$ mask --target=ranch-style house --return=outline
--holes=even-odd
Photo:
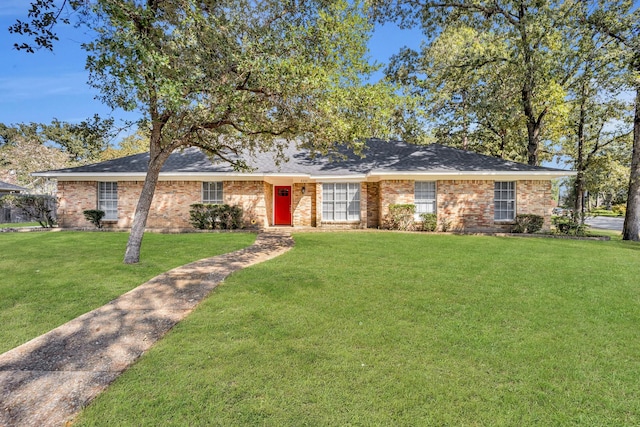
[[[333,228],[382,228],[393,204],[415,204],[417,219],[420,213],[436,213],[439,224],[446,223],[451,231],[508,231],[517,214],[535,214],[544,217],[544,227],[549,229],[552,209],[555,205],[552,196],[552,180],[575,174],[571,171],[527,165],[436,144],[416,145],[403,142],[371,139],[359,155],[341,148],[341,156],[312,156],[308,151],[291,146],[285,151],[286,159],[277,164],[272,153],[257,154],[243,158],[253,170],[239,173],[227,164],[213,162],[200,149],[192,148],[172,153],[161,171],[147,224],[148,229],[189,229],[190,207],[193,203],[235,204],[243,208],[245,226],[260,228],[279,226]],[[83,214],[83,210],[98,209],[105,211],[105,227],[125,229],[131,226],[135,208],[144,181],[149,155],[145,153],[79,167],[40,172],[34,175],[57,179],[58,219],[61,228],[90,227]]]

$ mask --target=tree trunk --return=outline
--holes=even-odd
[[[586,119],[586,109],[585,111],[586,93],[585,83],[583,80],[580,103],[580,109],[577,132],[577,154],[576,165],[577,173],[574,185],[575,198],[574,207],[574,217],[579,214],[579,218],[582,223],[584,222],[584,214],[585,210],[584,201],[584,175],[586,167],[584,163],[584,130]]]
[[[534,112],[533,101],[533,90],[531,84],[526,83],[522,89],[522,100],[524,113],[527,119],[527,128],[528,142],[527,146],[528,164],[533,166],[537,166],[539,162],[539,158],[538,154],[540,134],[542,126],[542,120],[547,111],[546,107],[537,118]]]
[[[141,246],[148,216],[155,191],[160,171],[165,162],[170,155],[170,151],[162,151],[160,144],[159,140],[150,142],[150,156],[148,168],[142,190],[137,205],[125,253],[124,260],[125,264],[139,263]]]
[[[634,116],[633,145],[632,157],[627,204],[626,212],[623,230],[623,240],[640,241],[640,84],[636,84],[635,112]]]

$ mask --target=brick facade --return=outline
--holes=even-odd
[[[315,216],[313,211],[314,207],[314,202],[316,192],[315,185],[311,185],[304,183],[297,183],[292,186],[292,209],[293,213],[292,217],[293,226],[297,226],[308,227],[315,226],[315,222],[314,220]],[[302,191],[303,187],[305,191],[303,195]]]
[[[389,206],[395,204],[414,204],[414,181],[410,180],[385,180],[379,182],[379,222],[378,227],[384,227],[384,226],[389,214]]]
[[[466,231],[474,231],[490,229],[494,228],[494,211],[493,207],[494,191],[494,181],[474,180],[459,181],[455,180],[445,180],[436,182],[438,223],[442,225],[446,221],[450,230]]]
[[[233,206],[239,206],[243,209],[245,226],[249,227],[253,226],[264,227],[269,225],[267,215],[267,205],[265,193],[265,187],[263,181],[223,181],[223,193],[224,203]]]
[[[322,222],[322,183],[292,183],[292,222],[294,227],[382,228],[391,204],[414,204],[414,180],[383,180],[379,182],[361,182],[360,187],[360,222]],[[485,231],[508,230],[511,224],[495,222],[493,209],[494,180],[441,180],[436,182],[436,197],[438,220],[440,225],[447,221],[450,230],[469,231]],[[147,228],[191,228],[189,221],[190,204],[201,202],[201,181],[159,181],[156,190],[147,222]],[[245,214],[245,224],[250,227],[269,227],[273,221],[273,185],[263,181],[224,181],[223,186],[224,203],[241,206]],[[61,227],[90,227],[89,222],[84,218],[83,211],[97,207],[97,181],[58,181],[58,219]],[[544,228],[549,228],[553,204],[550,180],[523,180],[516,182],[516,213],[540,215],[544,217]],[[118,221],[105,223],[107,227],[130,228],[136,204],[142,188],[142,181],[119,181],[118,186]]]
[[[379,214],[380,210],[380,198],[379,183],[375,182],[367,183],[367,228],[377,228],[381,225],[379,217],[380,218]]]
[[[59,181],[57,187],[57,197],[58,201],[57,216],[59,226],[65,228],[84,227],[92,225],[84,218],[83,210],[96,209],[97,203],[97,182],[93,181]]]
[[[539,180],[523,180],[516,183],[516,188],[517,196],[516,205],[517,213],[522,214],[534,214],[544,216],[544,228],[547,229],[551,227],[551,212],[556,203],[553,198],[551,182]]]

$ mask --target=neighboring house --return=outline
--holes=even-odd
[[[228,164],[214,163],[198,149],[191,148],[173,153],[162,168],[147,223],[147,228],[190,228],[189,217],[190,205],[196,203],[222,203],[242,206],[247,226],[267,227],[272,226],[363,228],[382,228],[391,204],[415,204],[418,212],[432,212],[437,214],[439,223],[448,223],[451,230],[476,231],[507,230],[517,214],[536,214],[544,217],[546,229],[550,226],[551,209],[556,205],[552,199],[551,180],[575,174],[569,171],[527,165],[456,149],[437,144],[416,145],[395,141],[369,140],[361,156],[342,150],[343,157],[311,156],[307,150],[285,149],[286,158],[277,165],[273,153],[250,156],[242,158],[254,169],[250,172],[235,172]],[[127,228],[131,226],[136,204],[142,188],[149,157],[146,153],[84,166],[37,173],[33,175],[56,178],[58,182],[58,221],[61,227],[88,227],[83,211],[89,209],[105,210],[106,227]]]
[[[13,209],[9,206],[5,206],[0,199],[0,223],[6,223],[19,222],[23,219],[21,215],[17,213],[15,209]],[[11,194],[26,193],[29,189],[12,184],[0,181],[0,198],[7,195]]]
[[[9,194],[21,193],[29,191],[26,188],[22,187],[12,184],[1,181],[0,182],[0,197]]]

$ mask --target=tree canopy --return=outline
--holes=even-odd
[[[95,39],[85,45],[91,85],[99,90],[102,101],[113,108],[139,111],[150,128],[150,161],[147,176],[137,207],[124,262],[137,262],[147,217],[160,169],[172,151],[181,147],[197,146],[219,160],[230,162],[238,169],[246,166],[237,155],[242,151],[276,151],[290,141],[320,152],[329,151],[335,142],[344,142],[357,149],[367,137],[391,137],[394,122],[398,117],[399,99],[391,86],[384,83],[368,84],[368,76],[376,69],[368,62],[366,45],[371,29],[364,4],[344,0],[324,1],[172,0],[92,0],[66,3],[95,34]],[[42,14],[52,10],[53,0],[38,0],[31,4],[39,13],[31,13],[31,27],[18,24],[13,31],[35,37],[36,45],[50,48],[51,37]]]

